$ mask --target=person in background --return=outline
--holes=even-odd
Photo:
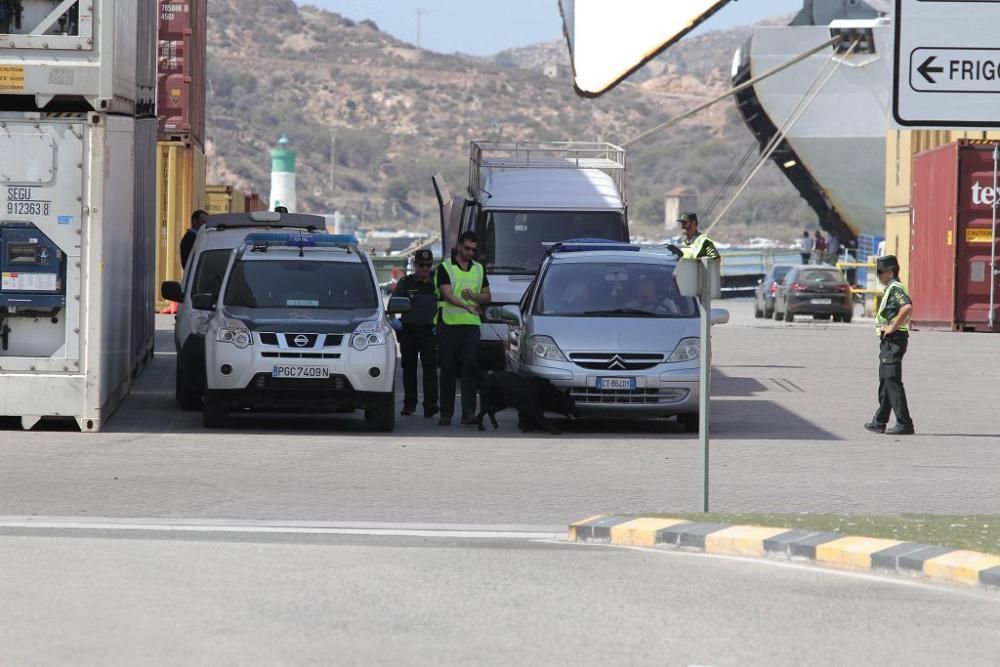
[[[489,285],[483,265],[475,261],[479,246],[477,235],[470,230],[462,233],[459,237],[454,258],[442,262],[434,275],[440,310],[439,346],[441,374],[440,379],[440,416],[438,425],[450,426],[454,410],[457,375],[461,367],[462,402],[462,424],[475,424],[478,369],[478,351],[480,338],[481,308],[491,302]]]
[[[198,209],[193,212],[191,218],[191,226],[185,233],[181,240],[179,249],[182,267],[186,267],[188,258],[189,257],[196,239],[198,230],[207,222],[208,215],[206,211]]]
[[[409,298],[411,309],[401,315],[401,329],[397,335],[400,347],[404,390],[403,408],[399,414],[406,416],[414,414],[418,402],[417,387],[418,359],[421,363],[423,374],[423,416],[431,419],[438,411],[438,385],[436,343],[434,332],[434,322],[437,310],[437,297],[433,279],[433,255],[429,249],[419,249],[414,256],[414,272],[401,278],[395,285],[392,296]]]
[[[815,233],[813,259],[813,263],[817,264],[821,264],[823,263],[827,245],[825,237],[818,228]]]
[[[809,264],[813,249],[814,243],[808,231],[809,230],[804,230],[802,239],[800,241],[800,252],[803,265],[804,264]]]
[[[699,221],[695,212],[685,212],[680,215],[678,222],[684,234],[683,244],[680,256],[689,259],[700,259],[704,257],[719,259],[720,255],[713,241],[705,234],[698,230]]]
[[[877,259],[876,266],[879,281],[885,288],[876,316],[876,332],[880,339],[879,368],[878,407],[872,421],[865,424],[864,428],[869,431],[891,435],[908,435],[916,433],[908,408],[908,404],[902,380],[902,360],[908,347],[908,325],[912,312],[912,301],[906,289],[899,280],[899,265],[896,256],[888,255]],[[896,425],[887,431],[886,427],[892,411],[896,416]]]
[[[826,251],[826,263],[832,265],[836,265],[839,257],[841,246],[839,239],[835,234],[831,234],[828,241]]]

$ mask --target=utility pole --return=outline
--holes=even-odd
[[[328,186],[329,194],[328,196],[332,205],[334,189],[335,177],[336,144],[337,127],[330,127],[331,143],[331,153],[330,157]]]
[[[416,44],[417,48],[421,48],[421,22],[424,11],[421,7],[416,10],[417,29],[416,38]]]

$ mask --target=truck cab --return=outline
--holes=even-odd
[[[591,238],[627,242],[629,238],[627,215],[625,150],[611,144],[598,142],[489,142],[475,141],[471,143],[469,181],[465,193],[452,197],[439,174],[433,177],[441,212],[443,253],[447,256],[460,234],[468,229],[476,232],[480,240],[480,256],[476,259],[484,265],[489,280],[493,303],[486,311],[481,333],[481,363],[488,368],[503,368],[503,343],[510,328],[491,315],[506,305],[518,304],[542,263],[546,249],[561,241],[574,238]]]

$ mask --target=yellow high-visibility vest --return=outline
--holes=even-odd
[[[469,271],[463,270],[449,259],[441,263],[449,276],[454,296],[467,303],[476,305],[474,301],[463,299],[461,295],[464,289],[469,289],[476,294],[482,291],[484,276],[484,269],[480,263],[472,261]],[[437,273],[435,273],[435,288],[437,292],[441,315],[445,325],[473,325],[477,326],[481,324],[481,318],[464,309],[455,306],[442,299],[440,288],[437,282]]]

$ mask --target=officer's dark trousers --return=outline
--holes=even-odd
[[[908,334],[895,333],[888,336],[884,336],[881,341],[879,357],[879,383],[878,394],[879,406],[872,421],[879,424],[887,424],[891,412],[895,412],[897,423],[903,426],[913,426],[912,420],[909,413],[907,401],[902,379],[902,360],[907,349],[908,339]]]
[[[404,325],[398,336],[401,354],[404,391],[404,408],[414,409],[418,402],[417,386],[418,364],[418,356],[423,372],[423,405],[425,410],[438,407],[437,353],[433,325]]]
[[[478,350],[480,339],[480,327],[475,325],[441,325],[439,336],[439,350],[441,371],[440,380],[440,409],[442,418],[451,418],[454,414],[455,395],[457,374],[461,368],[462,409],[462,419],[473,419],[476,414],[476,396],[479,372],[478,365]]]

